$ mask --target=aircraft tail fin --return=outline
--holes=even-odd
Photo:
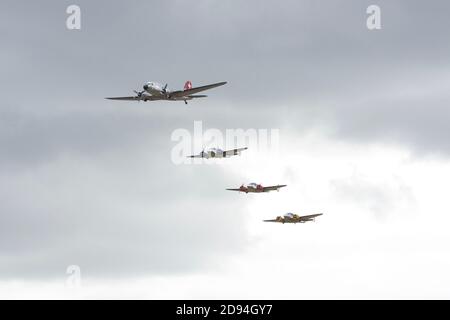
[[[192,89],[192,82],[188,80],[189,81],[186,81],[184,86],[184,90],[187,90]]]

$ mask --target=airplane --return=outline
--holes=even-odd
[[[193,155],[187,157],[189,158],[207,158],[205,159],[214,158],[225,158],[230,157],[234,155],[240,155],[242,151],[246,150],[249,148],[245,147],[243,148],[239,148],[225,151],[218,148],[212,148],[205,150],[201,151],[198,155]]]
[[[246,186],[245,187],[243,183],[240,187],[236,189],[225,189],[231,191],[235,191],[249,193],[256,193],[269,192],[274,190],[279,191],[280,188],[288,186],[286,185],[281,185],[269,186],[265,187],[260,184],[252,183],[251,183]]]
[[[191,81],[187,81],[184,86],[184,90],[170,91],[167,87],[166,83],[163,87],[161,84],[154,82],[148,82],[143,85],[144,90],[138,91],[134,90],[137,96],[117,97],[108,97],[105,99],[114,100],[148,101],[164,100],[173,101],[184,101],[187,105],[187,101],[192,99],[199,98],[208,97],[205,95],[196,95],[196,93],[200,92],[224,85],[228,82],[221,82],[194,88]]]
[[[295,223],[293,224],[299,223],[303,223],[311,221],[315,221],[315,218],[324,214],[321,213],[303,216],[300,216],[292,213],[288,213],[283,216],[279,216],[275,219],[269,220],[262,220],[265,222],[278,222],[283,224],[286,223]]]

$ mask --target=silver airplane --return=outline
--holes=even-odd
[[[158,100],[179,101],[184,101],[187,105],[187,101],[192,99],[199,98],[208,97],[205,95],[197,95],[197,93],[217,87],[221,86],[226,84],[228,82],[221,82],[203,86],[194,88],[192,85],[191,81],[187,81],[184,86],[183,90],[170,91],[167,87],[169,85],[165,84],[163,87],[161,84],[154,82],[147,82],[143,87],[144,90],[140,91],[133,90],[137,96],[117,97],[107,97],[106,99],[114,100],[137,101],[154,101]]]
[[[243,183],[239,188],[235,188],[225,189],[231,191],[235,191],[249,193],[262,193],[276,190],[277,192],[281,188],[288,186],[286,185],[285,185],[263,186],[262,184],[252,183],[251,183],[245,186]]]
[[[205,159],[214,158],[225,158],[230,157],[236,155],[240,155],[242,151],[246,150],[249,148],[245,147],[244,148],[240,148],[229,150],[224,151],[224,150],[216,148],[212,148],[205,150],[207,151],[203,150],[197,155],[193,155],[187,157],[189,158],[207,158]]]
[[[315,221],[315,218],[324,214],[321,213],[303,216],[300,216],[292,213],[288,213],[283,216],[279,216],[275,219],[269,220],[262,220],[265,222],[278,222],[283,224],[286,223],[295,223],[293,224],[299,223],[303,223],[311,221]]]

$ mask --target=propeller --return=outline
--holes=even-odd
[[[139,99],[138,101],[140,102],[142,97],[142,94],[146,91],[139,91],[133,90],[133,91],[137,96]]]
[[[166,83],[164,87],[163,86],[162,91],[164,94],[165,95],[167,96],[167,90],[168,84]]]
[[[139,97],[141,97],[144,92],[145,91],[139,91],[133,90],[134,93]]]

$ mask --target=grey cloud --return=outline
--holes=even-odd
[[[448,127],[445,122],[448,96],[444,85],[436,91],[427,87],[428,79],[446,84],[449,49],[446,32],[449,26],[447,1],[438,1],[431,4],[418,1],[377,1],[382,9],[383,30],[370,33],[365,26],[365,9],[373,1],[348,1],[328,2],[312,1],[282,1],[276,5],[254,1],[171,1],[122,3],[106,1],[76,1],[82,9],[82,31],[68,31],[65,27],[65,9],[72,1],[50,2],[3,1],[0,5],[0,36],[2,40],[0,59],[2,97],[0,117],[1,276],[52,276],[70,264],[78,263],[96,275],[136,273],[178,272],[206,267],[214,255],[229,255],[244,249],[248,239],[244,229],[242,204],[228,201],[229,197],[215,190],[239,179],[216,167],[174,167],[170,162],[170,133],[177,128],[191,128],[194,120],[204,120],[205,127],[228,128],[281,128],[290,134],[299,134],[304,130],[328,128],[336,138],[359,143],[385,141],[409,146],[420,152],[448,152]],[[179,88],[187,78],[197,84],[226,80],[230,84],[210,92],[210,98],[190,104],[133,104],[104,101],[105,96],[129,94],[148,80],[157,80]],[[367,197],[390,203],[390,199],[367,186]],[[396,92],[411,83],[412,91]],[[360,188],[344,184],[341,189]]]
[[[243,217],[239,202],[230,202],[224,206],[222,188],[227,182],[220,168],[212,166],[173,166],[164,155],[148,154],[134,150],[133,155],[116,153],[112,155],[90,158],[77,157],[61,158],[33,169],[25,169],[18,172],[2,173],[0,186],[2,204],[1,227],[1,276],[44,277],[62,275],[69,264],[79,264],[87,276],[136,275],[152,273],[185,272],[207,268],[211,257],[233,254],[242,250],[248,241],[243,226]]]

